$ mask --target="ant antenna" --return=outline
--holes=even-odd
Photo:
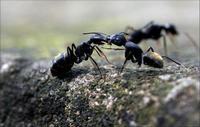
[[[129,35],[127,32],[121,32],[118,34],[122,34]]]
[[[156,21],[152,20],[146,24],[143,28],[149,27],[151,25],[155,23],[155,22]]]
[[[107,34],[100,32],[83,32],[85,33],[81,33],[85,35],[88,34],[95,34],[102,35],[102,34],[107,36]]]
[[[179,62],[178,62],[167,56],[163,56],[161,57],[166,58],[171,61],[177,64],[178,65],[185,66],[183,65]]]
[[[111,48],[101,47],[101,48],[109,50],[124,50],[126,49],[120,48]]]

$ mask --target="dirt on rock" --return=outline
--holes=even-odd
[[[58,127],[56,126],[71,127],[113,127],[111,126],[120,127],[156,127],[177,127],[184,126],[199,127],[200,123],[200,116],[199,112],[200,108],[200,100],[199,96],[200,84],[199,80],[200,74],[200,67],[195,65],[187,64],[184,66],[178,66],[173,63],[167,63],[163,69],[156,69],[145,66],[141,68],[134,67],[125,69],[125,70],[122,74],[118,74],[118,70],[119,68],[113,65],[106,65],[100,66],[104,78],[102,79],[98,72],[93,67],[83,66],[77,66],[73,67],[72,71],[68,72],[66,77],[62,79],[55,78],[50,75],[49,70],[50,64],[49,60],[34,60],[8,54],[1,54],[1,63],[0,74],[1,78],[0,83],[0,127],[21,127],[25,126],[30,127],[41,126]]]

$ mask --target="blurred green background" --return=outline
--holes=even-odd
[[[88,36],[82,35],[83,32],[96,31],[104,32],[109,34],[124,31],[124,29],[127,25],[131,25],[136,28],[140,28],[150,21],[153,20],[160,23],[174,23],[178,27],[179,31],[187,31],[199,44],[199,0],[159,1],[155,0],[149,1],[145,0],[141,1],[61,1],[32,1],[1,1],[1,51],[18,53],[26,56],[30,56],[46,58],[52,57],[61,52],[72,43],[78,44],[82,41],[87,40]],[[182,48],[186,47],[192,51],[193,53],[194,49],[185,36],[180,35],[177,39],[179,50],[183,51]],[[150,41],[149,45],[155,46],[155,43]],[[170,50],[175,51],[175,50],[172,46]]]

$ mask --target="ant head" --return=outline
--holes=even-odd
[[[125,37],[126,34],[127,36],[127,33],[122,32],[115,34],[114,34],[108,37],[110,38],[108,39],[110,44],[114,44],[118,46],[120,46],[125,45],[125,44],[127,41]]]
[[[174,24],[167,24],[166,23],[165,28],[167,34],[178,35],[179,34]]]
[[[153,51],[150,51],[146,53],[143,55],[143,63],[146,65],[157,68],[163,68],[163,58],[157,53]]]

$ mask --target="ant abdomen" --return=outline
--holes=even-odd
[[[58,76],[58,77],[63,75],[67,72],[71,70],[71,69],[74,64],[74,62],[72,60],[72,56],[66,53],[62,53],[60,54],[54,58],[53,62],[52,60],[52,65],[50,70],[53,77],[54,76]]]

